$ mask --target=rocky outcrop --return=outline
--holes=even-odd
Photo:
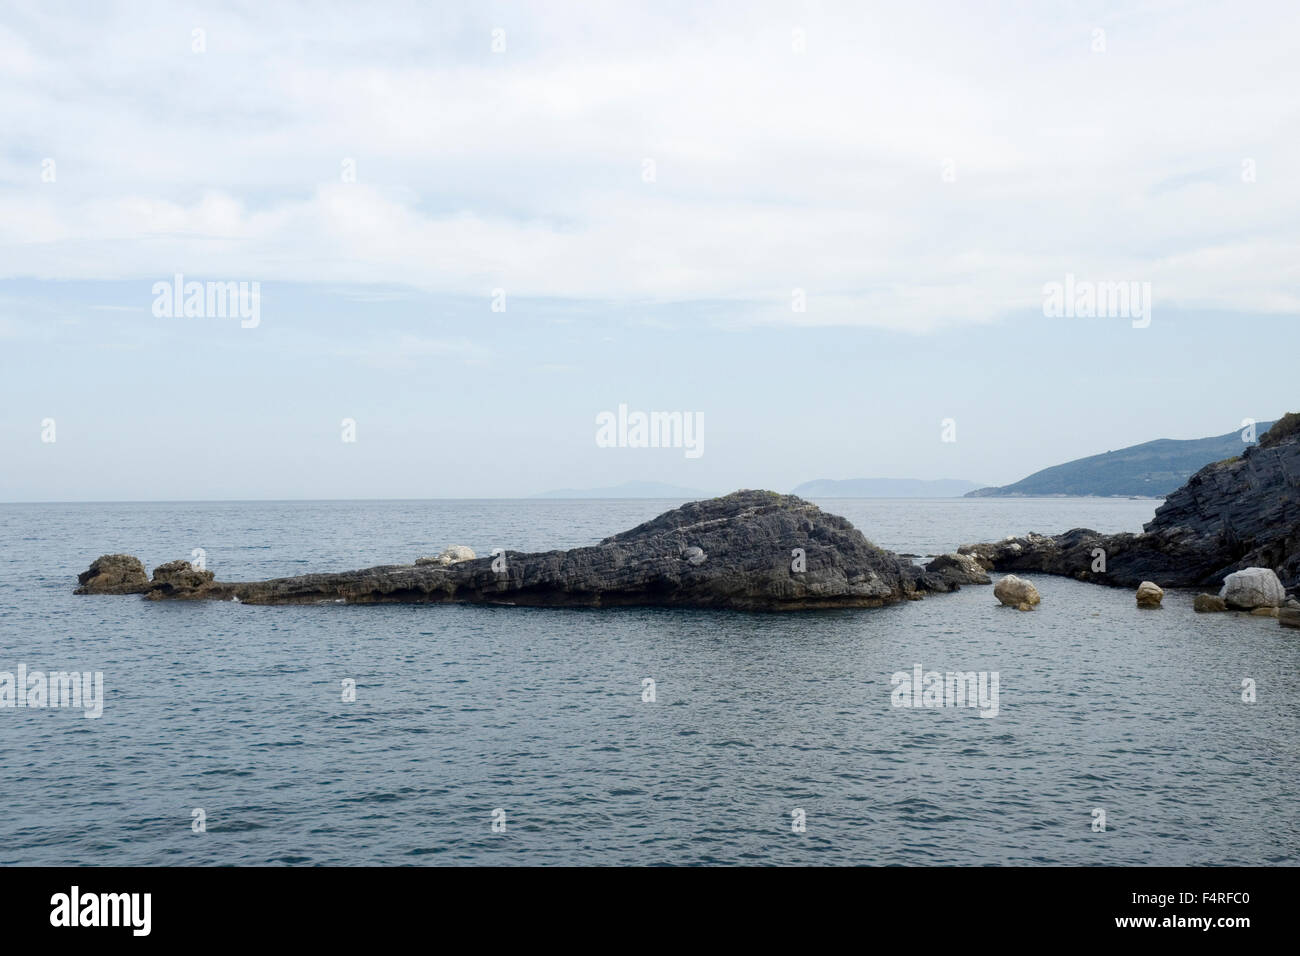
[[[214,584],[214,573],[209,570],[195,568],[189,561],[175,560],[161,565],[154,569],[152,580],[145,595],[146,599],[157,600],[169,597],[197,598],[203,596],[203,592]]]
[[[1145,608],[1160,608],[1165,593],[1162,588],[1150,581],[1144,581],[1139,586],[1136,593],[1136,602],[1138,607]]]
[[[1258,608],[1278,608],[1286,602],[1285,592],[1278,577],[1271,569],[1252,567],[1228,575],[1219,594],[1228,606],[1242,610],[1252,610]]]
[[[1228,610],[1226,602],[1220,597],[1216,595],[1202,593],[1196,596],[1194,600],[1194,610],[1198,613],[1209,613],[1224,612]]]
[[[1040,571],[1113,586],[1134,587],[1146,579],[1166,588],[1219,588],[1227,575],[1249,567],[1273,568],[1288,589],[1300,585],[1300,417],[1288,415],[1239,457],[1206,466],[1166,500],[1140,534],[1105,534],[1078,528],[1057,536],[1030,535],[959,548],[959,553],[972,555],[987,568],[1011,572]]]
[[[498,555],[446,564],[393,565],[333,574],[313,574],[256,582],[228,583],[190,577],[172,561],[165,576],[149,586],[148,598],[237,600],[252,604],[369,603],[494,603],[541,606],[670,606],[771,611],[825,608],[874,607],[956,589],[957,583],[874,546],[846,520],[797,497],[762,491],[741,491],[719,498],[689,503],[595,545],[571,550],[527,553],[507,550]]]
[[[455,545],[444,549],[437,557],[421,557],[415,561],[416,566],[433,565],[446,566],[464,561],[475,559],[476,555],[472,549],[466,546]]]
[[[145,566],[138,558],[125,554],[111,554],[102,556],[93,561],[88,570],[78,576],[79,587],[73,593],[80,594],[133,594],[146,592],[150,585]]]
[[[950,553],[937,556],[924,567],[927,572],[937,575],[952,584],[960,586],[964,584],[987,585],[992,581],[984,568],[976,559],[969,555]]]
[[[994,596],[1004,605],[1014,607],[1021,611],[1030,611],[1041,602],[1040,596],[1033,584],[1014,575],[1008,575],[997,582],[994,589]]]

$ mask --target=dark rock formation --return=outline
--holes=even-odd
[[[1166,588],[1219,588],[1227,574],[1249,567],[1272,568],[1289,590],[1300,584],[1300,417],[1288,415],[1241,456],[1204,467],[1166,500],[1140,534],[1103,534],[1083,528],[1052,537],[1033,534],[997,542],[962,546],[958,552],[975,557],[985,567],[1002,571],[1038,571],[1116,586],[1135,587],[1145,579]]]
[[[146,592],[150,586],[145,567],[138,558],[125,554],[111,554],[99,557],[90,565],[89,569],[78,576],[79,587],[73,593],[80,594],[132,594]]]
[[[937,556],[924,567],[927,572],[934,574],[951,584],[959,586],[963,584],[986,585],[991,583],[991,579],[982,565],[974,558],[968,555],[951,553]]]
[[[957,584],[874,546],[844,518],[829,514],[800,498],[763,491],[741,491],[719,498],[690,503],[595,545],[567,551],[524,553],[514,551],[450,564],[393,565],[340,573],[306,575],[258,582],[228,583],[214,581],[210,572],[196,572],[184,561],[160,566],[146,596],[152,599],[233,599],[252,604],[448,602],[597,607],[643,605],[760,610],[873,607],[957,589]]]
[[[201,592],[212,585],[214,581],[214,573],[209,570],[197,570],[190,562],[183,560],[175,560],[159,566],[154,569],[152,581],[145,595],[147,599],[155,600],[175,596],[191,598],[202,596]]]

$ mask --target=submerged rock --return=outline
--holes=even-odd
[[[111,554],[98,557],[86,571],[77,576],[79,585],[74,594],[132,594],[145,592],[149,587],[149,579],[144,565],[138,558],[125,554]]]
[[[1104,534],[1088,529],[1074,529],[1058,536],[1028,535],[990,543],[963,545],[958,551],[978,559],[988,569],[1010,572],[1037,571],[1115,586],[1136,587],[1145,579],[1165,587],[1218,589],[1226,576],[1250,567],[1273,569],[1290,588],[1300,583],[1300,423],[1298,416],[1288,415],[1239,457],[1206,466],[1163,502],[1141,534]]]
[[[994,589],[994,596],[1004,605],[1014,607],[1021,611],[1030,611],[1041,602],[1040,596],[1033,584],[1014,575],[1008,575],[997,582]]]
[[[741,491],[719,498],[692,502],[592,546],[570,550],[527,553],[507,550],[498,555],[441,564],[395,565],[331,574],[313,574],[256,582],[193,582],[178,567],[150,586],[148,598],[237,600],[248,604],[361,603],[495,603],[542,606],[669,606],[772,611],[825,608],[874,607],[955,589],[952,583],[872,544],[846,520],[797,497],[762,491]]]
[[[1139,585],[1136,595],[1137,606],[1144,608],[1160,608],[1165,591],[1151,581],[1144,581]]]
[[[1225,601],[1217,595],[1207,594],[1203,593],[1196,596],[1194,600],[1194,610],[1199,613],[1207,613],[1224,612],[1228,609]]]
[[[1276,608],[1285,603],[1286,598],[1285,591],[1275,572],[1266,568],[1252,567],[1228,575],[1219,594],[1228,606],[1244,610],[1252,610],[1258,608]]]

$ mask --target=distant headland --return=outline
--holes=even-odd
[[[966,493],[966,497],[1033,497],[1074,496],[1163,498],[1178,489],[1197,471],[1210,463],[1238,456],[1274,425],[1273,421],[1255,424],[1244,423],[1241,430],[1209,438],[1186,440],[1160,439],[1072,461],[1041,470],[1011,485],[983,488]]]

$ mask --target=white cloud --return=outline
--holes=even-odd
[[[519,8],[487,16],[412,4],[382,18],[289,4],[237,13],[167,7],[66,20],[29,6],[0,31],[0,119],[16,147],[0,163],[0,277],[152,279],[171,275],[399,284],[462,295],[546,296],[619,302],[719,302],[729,321],[876,325],[922,331],[1040,306],[1042,284],[1064,275],[1151,281],[1159,306],[1300,312],[1294,223],[1300,210],[1300,132],[1286,121],[1300,74],[1282,19],[1288,7],[1133,5],[1096,20],[1045,7],[990,16],[957,3],[821,13],[780,4],[758,11],[706,5],[670,14],[655,4],[600,12],[586,5],[547,5],[544,16]],[[507,29],[507,52],[489,52],[491,27]],[[206,28],[208,52],[191,53],[190,30]],[[40,182],[41,159],[57,160],[57,182]],[[343,159],[355,160],[358,183],[339,182]],[[807,290],[808,311],[790,310],[793,288]],[[1093,29],[1106,29],[1106,53],[1091,52]],[[793,28],[806,31],[807,53],[792,52]],[[644,159],[654,159],[656,181],[642,182]],[[1259,172],[1252,184],[1239,175],[1248,158]]]

